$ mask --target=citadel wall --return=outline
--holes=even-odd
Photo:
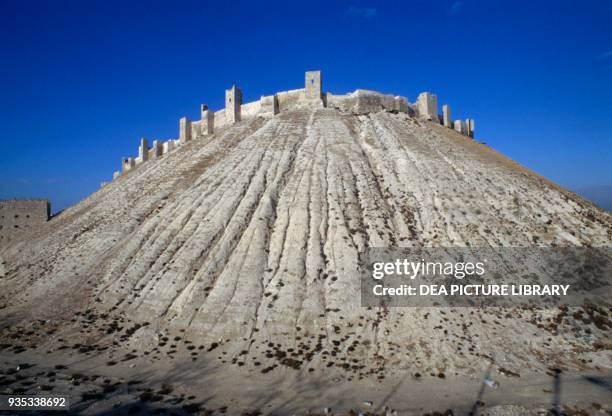
[[[51,209],[49,200],[35,199],[16,200],[4,200],[0,201],[0,245],[4,245],[26,231],[34,229],[48,221]]]
[[[260,113],[261,107],[261,100],[241,105],[240,114],[240,115],[242,119],[246,119],[251,118],[256,116]]]
[[[228,124],[225,115],[225,109],[222,109],[214,113],[214,124],[215,128],[220,128],[224,127]]]
[[[437,96],[429,92],[420,93],[414,105],[404,97],[384,94],[375,91],[357,90],[349,94],[339,95],[322,92],[322,82],[321,71],[306,71],[304,82],[304,88],[280,92],[267,96],[262,96],[259,100],[248,103],[242,103],[242,90],[235,85],[225,91],[225,108],[213,112],[204,104],[200,106],[200,121],[191,121],[186,117],[182,117],[179,122],[179,137],[162,142],[157,140],[153,142],[153,148],[149,148],[146,140],[140,144],[138,157],[123,159],[121,172],[114,172],[113,179],[130,170],[149,159],[161,157],[192,140],[207,135],[212,135],[217,130],[241,121],[256,117],[270,117],[282,112],[301,107],[328,107],[355,114],[365,114],[381,111],[401,112],[437,123],[470,137],[474,138],[474,119],[452,120],[449,105],[442,105],[442,114],[438,114],[438,103]]]
[[[405,97],[386,95],[374,91],[362,90],[356,90],[355,92],[343,95],[336,95],[329,93],[326,94],[326,102],[328,107],[355,114],[366,114],[385,110],[409,113],[414,111]]]
[[[305,89],[297,89],[276,93],[280,112],[281,112],[291,109],[289,108],[299,107],[301,103],[306,103],[306,98]]]
[[[264,116],[271,116],[275,115],[279,113],[279,104],[277,95],[270,96],[261,96],[259,103],[259,113]]]

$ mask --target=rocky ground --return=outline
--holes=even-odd
[[[609,371],[591,371],[583,372],[550,370],[547,374],[538,374],[526,369],[520,374],[505,371],[502,363],[492,365],[488,360],[475,360],[474,366],[481,369],[478,377],[463,377],[412,373],[392,374],[384,380],[368,379],[350,381],[342,370],[335,368],[325,371],[310,372],[281,367],[266,374],[218,364],[212,354],[200,353],[195,363],[182,353],[154,364],[137,354],[127,355],[114,363],[110,354],[81,352],[82,347],[60,352],[48,352],[39,347],[25,349],[21,352],[3,351],[0,384],[3,394],[63,395],[70,398],[72,414],[96,415],[127,414],[153,414],[256,415],[260,414],[411,415],[475,414],[488,415],[553,415],[555,408],[568,415],[603,415],[612,413],[609,396],[612,376]]]
[[[558,367],[572,380],[565,389],[581,411],[595,414],[610,408],[610,372],[612,368],[610,307],[603,305],[548,309],[400,308],[382,309],[361,307],[359,293],[360,254],[369,247],[505,247],[554,246],[611,247],[612,222],[611,215],[512,162],[486,146],[443,127],[388,111],[359,116],[321,108],[289,110],[276,116],[243,121],[210,137],[200,137],[157,160],[140,165],[24,238],[0,249],[0,362],[5,362],[0,387],[17,391],[72,389],[85,413],[104,413],[114,405],[126,412],[136,412],[134,401],[143,409],[171,406],[175,411],[258,412],[283,414],[313,412],[358,410],[382,413],[384,406],[417,414],[452,409],[464,411],[473,404],[488,366],[501,386],[492,392],[496,404],[521,403],[515,393],[531,383],[535,386],[526,396],[534,409],[552,404],[549,386]],[[594,402],[577,400],[592,395]]]

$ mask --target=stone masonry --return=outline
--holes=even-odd
[[[126,172],[134,168],[135,166],[135,162],[133,158],[132,157],[128,157],[128,158],[122,160],[122,172]]]
[[[474,119],[468,119],[468,136],[472,138],[474,138],[474,132],[475,124]]]
[[[48,221],[50,217],[50,212],[51,208],[48,200],[40,199],[29,199],[19,200],[4,200],[0,201],[0,246],[6,244],[25,231],[34,229]]]
[[[139,149],[139,158],[141,162],[144,162],[148,160],[149,153],[149,149],[148,142],[146,138],[141,138]]]
[[[156,158],[162,156],[163,152],[163,146],[162,142],[158,140],[154,140],[152,146],[152,148],[149,153],[150,156]]]
[[[305,95],[307,100],[320,100],[322,97],[322,88],[321,71],[309,71],[305,73]]]
[[[305,72],[305,88],[279,92],[273,95],[263,96],[257,101],[243,104],[243,93],[236,85],[225,91],[225,108],[215,112],[203,103],[200,107],[200,120],[192,122],[186,117],[181,118],[179,124],[179,138],[165,141],[154,141],[150,150],[145,139],[141,140],[138,157],[122,159],[122,173],[126,172],[149,159],[161,157],[191,140],[202,136],[213,135],[216,129],[222,129],[244,119],[255,117],[273,117],[279,113],[293,108],[319,106],[334,108],[340,111],[345,111],[355,114],[367,114],[380,111],[401,112],[437,123],[470,137],[474,138],[474,119],[452,121],[450,105],[442,105],[442,115],[437,113],[438,101],[436,94],[428,92],[419,93],[415,104],[411,104],[405,97],[383,94],[375,91],[357,90],[349,94],[337,95],[322,91],[322,77],[320,70]],[[114,173],[113,179],[119,178],[120,174]]]
[[[437,104],[437,96],[434,94],[428,92],[424,92],[419,95],[417,101],[417,112],[419,116],[428,120],[434,121],[438,121]]]
[[[208,135],[213,134],[214,130],[214,112],[209,109],[207,105],[201,104],[201,119],[200,126],[202,135]]]
[[[264,115],[275,115],[279,113],[279,106],[278,99],[276,95],[270,96],[262,96],[260,99],[260,114]]]
[[[450,106],[449,106],[445,104],[442,108],[443,110],[443,125],[448,128],[452,128],[452,123]]]
[[[182,143],[186,143],[186,142],[191,140],[191,124],[190,120],[186,117],[182,117],[179,122],[179,142]]]
[[[454,129],[458,132],[462,134],[467,135],[467,129],[466,122],[463,120],[455,120],[454,123]]]
[[[232,124],[240,121],[241,119],[242,91],[235,85],[227,91],[226,89],[225,100],[225,114],[227,124]]]

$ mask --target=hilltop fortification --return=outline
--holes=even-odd
[[[438,97],[423,92],[413,104],[403,97],[362,90],[343,95],[323,93],[320,72],[307,72],[304,89],[277,93],[245,105],[237,85],[226,91],[226,108],[215,112],[202,104],[198,121],[181,120],[178,138],[167,141],[140,139],[138,155],[126,161],[119,177],[24,238],[0,248],[0,354],[15,368],[25,362],[36,364],[35,371],[63,371],[42,366],[70,364],[66,379],[84,383],[81,387],[71,384],[70,394],[94,391],[73,374],[116,376],[130,375],[141,384],[140,399],[158,390],[151,385],[159,380],[218,409],[230,398],[240,400],[218,414],[238,414],[281,389],[292,392],[306,409],[328,407],[327,386],[338,386],[337,397],[386,403],[388,392],[441,391],[433,383],[473,384],[459,402],[473,401],[486,367],[501,385],[547,375],[553,363],[563,363],[565,371],[611,369],[609,299],[603,288],[593,295],[595,307],[517,308],[378,307],[362,304],[362,276],[371,248],[448,249],[567,247],[612,247],[612,216],[472,138],[473,122],[452,120],[448,105],[438,114]],[[500,251],[496,258],[536,285],[540,281],[513,251]],[[40,393],[40,381],[28,386],[15,383],[26,394]],[[495,283],[513,283],[511,272],[494,276]],[[294,414],[277,403],[270,414]],[[559,276],[536,261],[534,267]],[[372,398],[373,386],[380,386],[380,396]],[[400,408],[415,409],[413,402]]]
[[[200,120],[192,121],[183,116],[179,121],[179,137],[163,141],[155,140],[150,148],[146,139],[141,139],[137,157],[129,157],[122,159],[122,170],[114,172],[113,179],[117,178],[122,174],[149,160],[158,158],[168,153],[194,139],[212,135],[216,132],[236,123],[258,117],[268,118],[293,109],[324,107],[336,109],[340,112],[361,115],[382,111],[399,112],[407,114],[413,117],[439,124],[455,130],[463,135],[473,138],[475,124],[473,119],[459,120],[452,120],[450,106],[446,104],[442,107],[443,112],[439,115],[437,95],[427,92],[419,94],[415,103],[410,103],[406,97],[389,95],[374,91],[359,89],[351,93],[339,95],[323,91],[322,71],[306,71],[304,88],[280,92],[267,96],[262,96],[259,100],[243,104],[243,91],[236,85],[225,91],[225,108],[214,112],[205,103],[200,106]],[[103,186],[109,182],[103,182]]]

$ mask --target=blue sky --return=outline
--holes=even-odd
[[[0,197],[47,197],[52,201],[54,211],[70,206],[93,192],[120,167],[120,158],[136,154],[139,137],[166,139],[177,136],[180,116],[198,119],[200,102],[221,109],[224,89],[235,82],[242,87],[246,102],[277,91],[302,87],[304,70],[322,69],[325,90],[340,93],[363,88],[404,95],[413,102],[419,92],[427,90],[437,93],[441,104],[450,103],[455,117],[475,117],[477,138],[537,172],[571,189],[612,184],[612,1],[463,1],[331,2],[283,2],[56,1],[0,0],[0,147]]]

